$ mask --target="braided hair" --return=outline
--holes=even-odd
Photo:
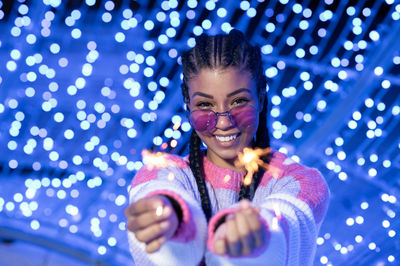
[[[225,69],[229,67],[233,67],[248,71],[256,82],[257,92],[260,97],[264,97],[264,103],[263,108],[259,115],[259,125],[257,129],[255,142],[253,142],[253,147],[264,148],[270,147],[270,143],[267,125],[267,97],[265,96],[266,80],[263,70],[261,54],[259,48],[250,44],[246,39],[242,32],[234,29],[228,34],[222,34],[211,36],[203,34],[196,38],[196,43],[195,47],[183,53],[182,57],[183,75],[182,92],[185,102],[189,103],[188,81],[199,73],[203,69]],[[190,140],[189,164],[196,180],[201,199],[202,208],[208,221],[211,216],[211,205],[204,178],[201,148],[201,139],[193,129]],[[253,175],[252,183],[248,186],[242,185],[239,194],[239,200],[246,198],[251,200],[254,196],[255,191],[265,171],[261,169]],[[268,162],[270,158],[270,154],[262,158],[264,161]]]

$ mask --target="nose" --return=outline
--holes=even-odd
[[[233,125],[230,118],[228,113],[226,112],[224,113],[218,113],[217,116],[217,122],[215,128],[219,129],[224,130],[228,129],[233,126]]]

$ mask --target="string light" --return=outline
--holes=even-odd
[[[97,245],[91,253],[100,257],[109,255],[112,247],[113,254],[127,254],[127,245],[122,244],[126,228],[122,210],[128,201],[126,188],[135,172],[150,160],[146,167],[154,168],[169,162],[156,151],[186,153],[191,128],[184,109],[175,94],[181,83],[179,69],[181,52],[195,45],[195,37],[205,33],[228,32],[235,27],[253,35],[252,40],[260,45],[268,81],[268,94],[271,104],[269,122],[271,143],[296,161],[305,160],[321,171],[330,184],[333,195],[345,195],[337,191],[352,191],[357,184],[357,196],[353,196],[354,212],[351,216],[330,210],[317,239],[318,246],[316,263],[327,265],[343,264],[349,256],[368,254],[373,250],[382,262],[395,263],[399,258],[381,245],[385,239],[395,237],[400,229],[394,219],[399,210],[396,204],[398,196],[385,191],[364,199],[364,191],[380,190],[373,185],[381,183],[394,188],[393,173],[398,171],[397,155],[400,145],[395,138],[400,110],[398,99],[399,82],[394,77],[399,75],[400,56],[394,52],[376,59],[381,44],[398,45],[387,41],[391,33],[381,29],[394,28],[400,17],[400,7],[392,0],[382,1],[373,6],[345,4],[342,14],[332,0],[325,0],[316,6],[282,0],[266,5],[261,1],[231,1],[229,8],[224,1],[154,1],[151,6],[104,1],[85,0],[80,6],[70,6],[59,0],[16,1],[10,11],[6,1],[0,1],[0,20],[2,25],[0,80],[2,91],[0,102],[0,118],[4,129],[0,136],[2,150],[1,173],[13,181],[3,183],[0,198],[0,220],[8,222],[13,218],[26,225],[22,230],[46,234],[48,225],[76,237],[94,236]],[[331,113],[339,115],[343,123],[336,123],[333,132],[327,132],[310,156],[294,155],[295,150],[314,137],[319,128],[328,125]],[[268,167],[278,177],[278,173],[261,162],[257,150],[240,157],[251,166],[247,173],[254,173],[258,167]],[[343,111],[337,109],[357,89],[363,93],[352,101],[354,106]],[[334,21],[345,16],[349,24],[338,32]],[[381,224],[374,237],[366,228],[372,223]],[[337,223],[348,224],[340,231],[336,230]],[[34,16],[33,10],[44,10],[40,16]],[[91,195],[98,200],[90,203],[87,195]],[[374,80],[363,85],[365,76]],[[79,217],[85,208],[88,217]],[[357,235],[347,229],[357,227]],[[226,176],[223,182],[229,182],[231,176]],[[247,185],[251,180],[249,175],[245,180]],[[144,150],[143,160],[139,155]],[[280,227],[277,219],[274,226]]]

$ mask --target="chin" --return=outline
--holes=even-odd
[[[242,149],[233,149],[231,150],[227,150],[218,152],[217,155],[219,155],[220,158],[225,160],[228,161],[233,161],[238,157],[238,153],[242,151]]]

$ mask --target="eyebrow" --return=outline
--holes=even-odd
[[[240,93],[244,91],[245,91],[251,94],[251,91],[249,89],[243,88],[241,88],[231,93],[227,94],[227,97],[230,97]],[[208,98],[212,99],[215,98],[211,95],[201,92],[197,92],[193,93],[192,97],[196,96],[197,95]]]
[[[208,98],[212,99],[215,98],[211,95],[200,92],[196,92],[192,94],[192,98],[193,97],[197,95]]]
[[[249,92],[247,93],[251,94],[251,91],[249,89],[245,88],[241,88],[233,92],[228,94],[227,97],[231,97],[232,96],[240,93],[244,91]]]

